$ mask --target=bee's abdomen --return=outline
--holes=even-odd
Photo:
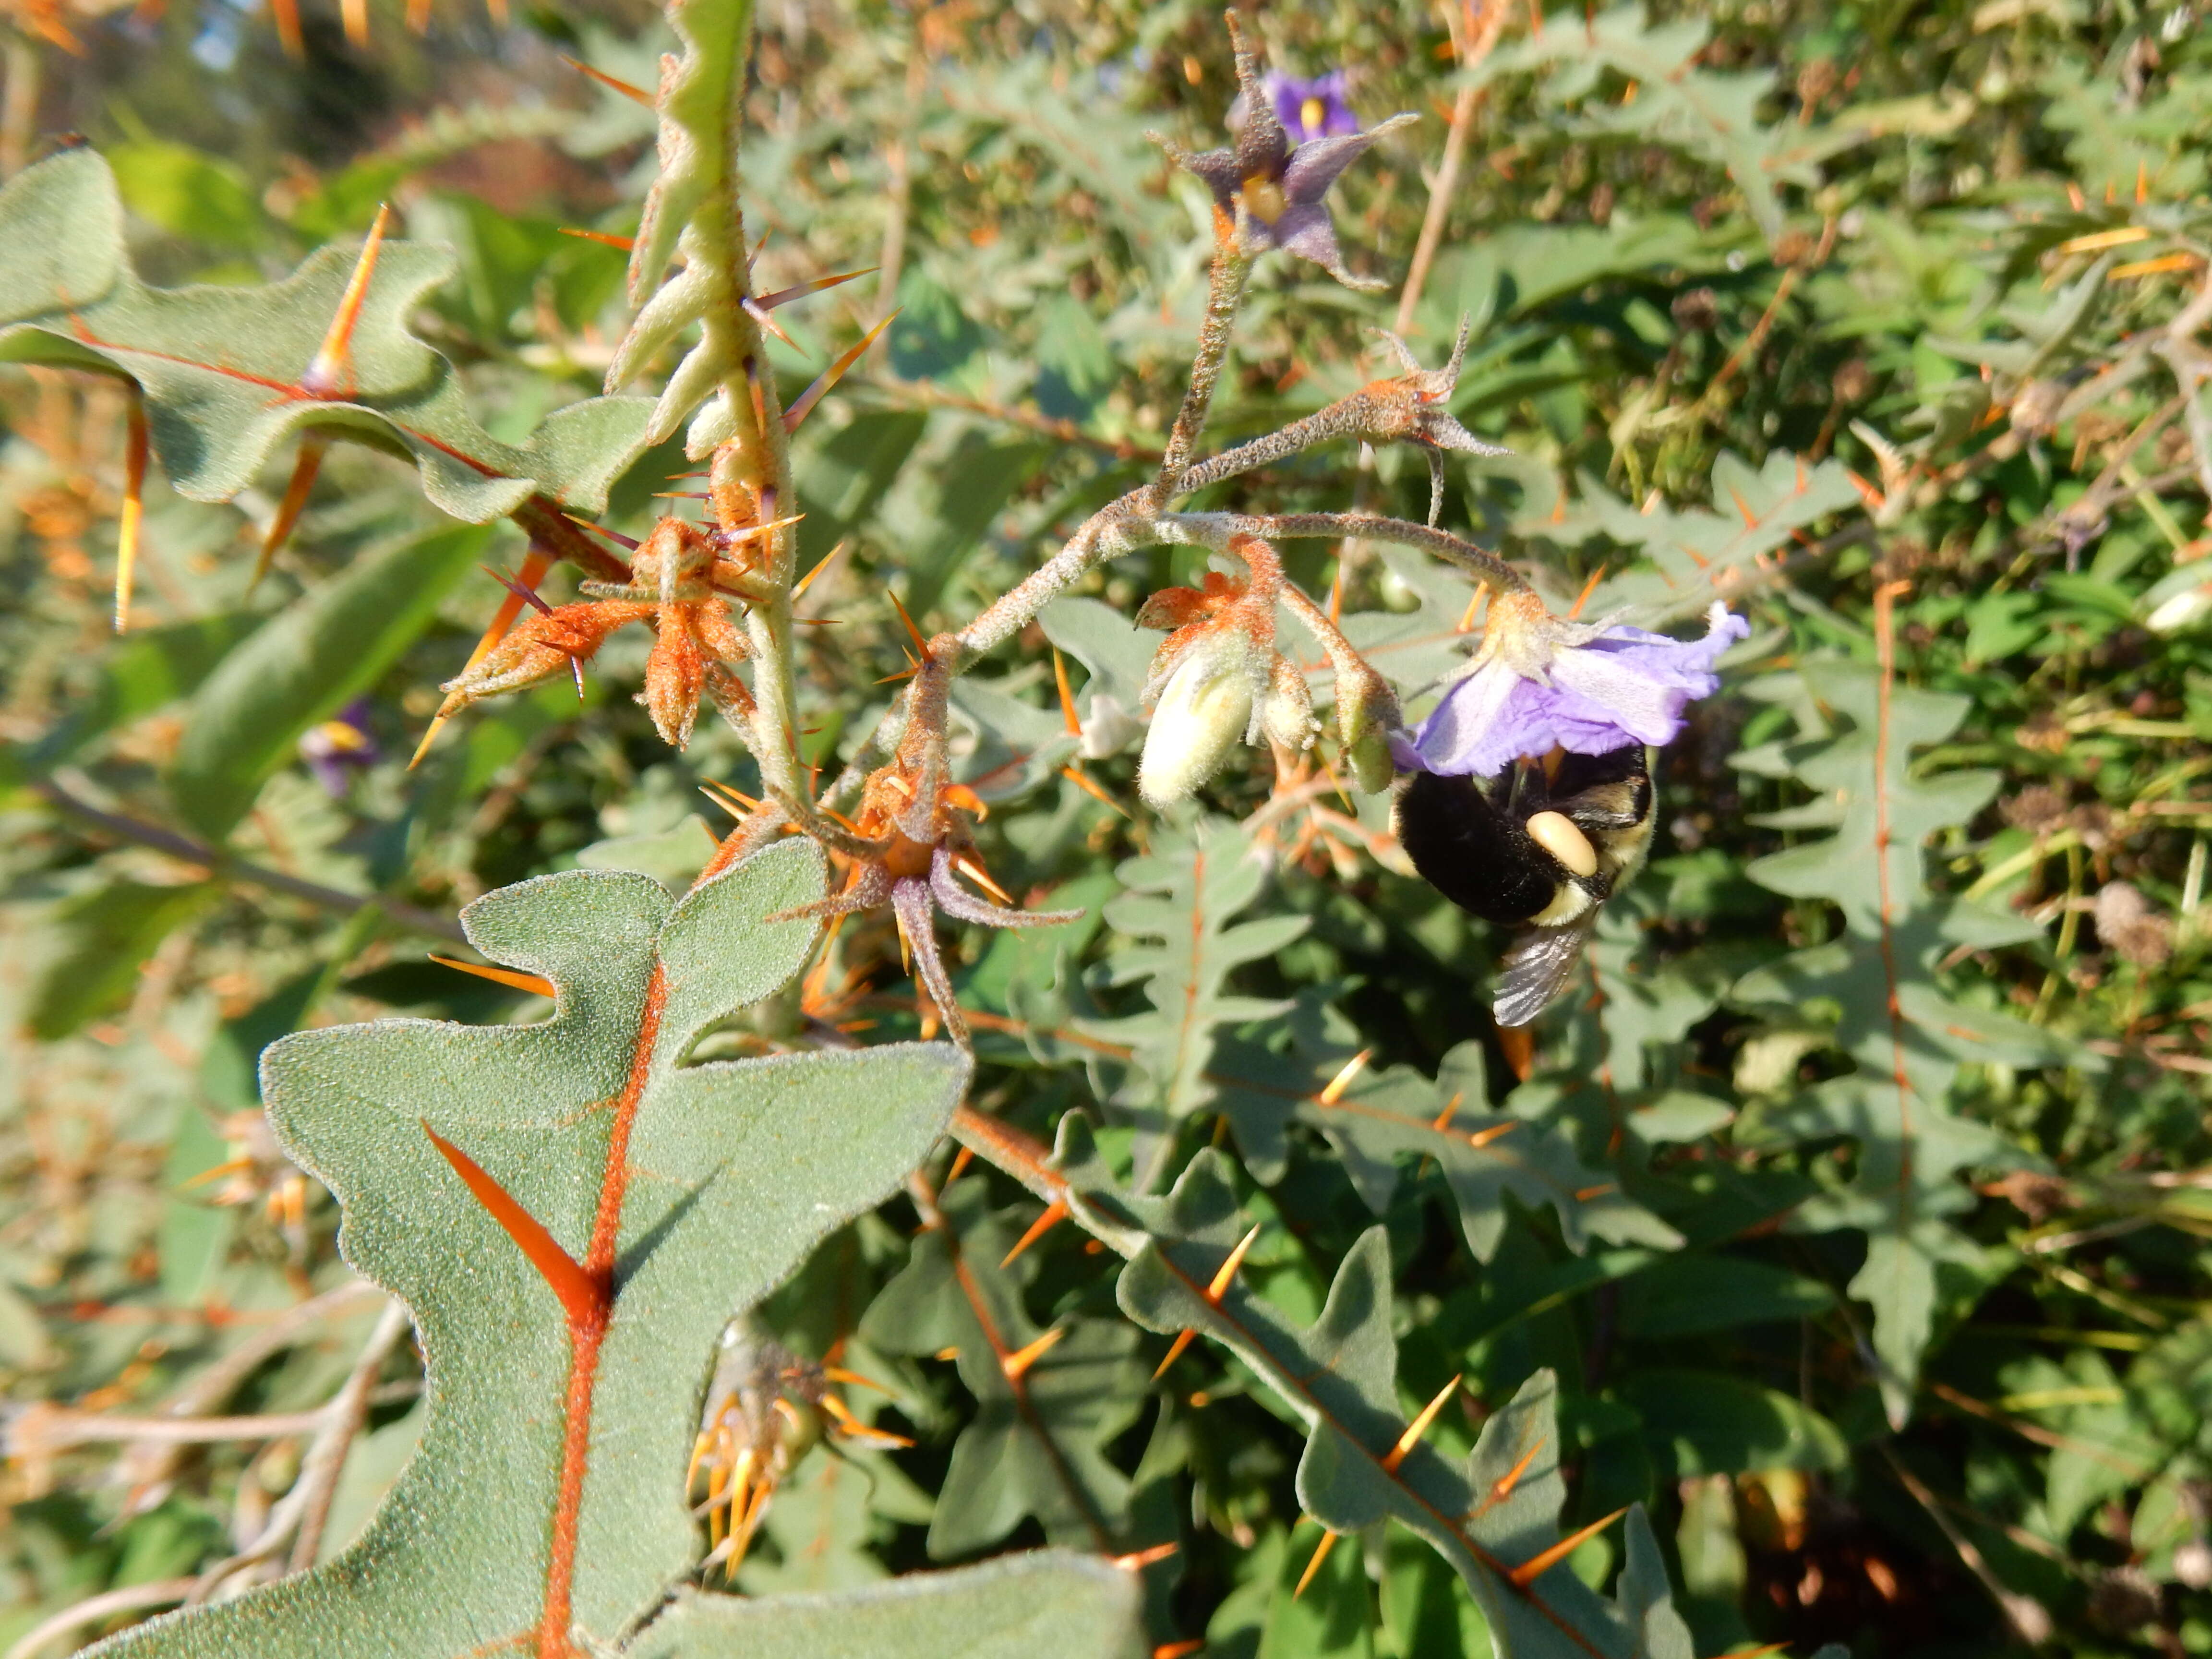
[[[1419,874],[1454,903],[1487,921],[1505,926],[1526,922],[1553,902],[1565,872],[1528,836],[1518,819],[1497,809],[1471,776],[1416,773],[1401,793],[1395,811],[1401,844]]]

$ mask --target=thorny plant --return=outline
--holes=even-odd
[[[1577,791],[1577,759],[1635,757],[1680,731],[1685,704],[1714,690],[1716,659],[1744,633],[1742,621],[1713,606],[1705,638],[1683,642],[1628,625],[1630,615],[1555,616],[1524,575],[1467,538],[1443,529],[1447,457],[1503,455],[1452,414],[1473,335],[1462,320],[1443,368],[1427,370],[1397,332],[1377,331],[1401,369],[1263,434],[1205,453],[1209,411],[1231,356],[1256,263],[1271,252],[1311,263],[1351,289],[1382,287],[1354,273],[1326,199],[1334,183],[1407,115],[1362,132],[1342,101],[1341,83],[1266,74],[1230,17],[1238,91],[1230,147],[1169,157],[1205,186],[1213,220],[1208,296],[1180,407],[1152,473],[1092,513],[1044,563],[955,630],[922,637],[902,692],[826,787],[802,757],[793,433],[890,324],[884,317],[787,410],[780,407],[763,334],[782,335],[775,312],[860,272],[757,295],[729,156],[704,145],[698,56],[665,67],[658,97],[613,83],[663,115],[663,177],[633,245],[631,332],[614,349],[611,393],[699,331],[631,435],[665,440],[688,423],[688,455],[705,464],[704,523],[665,515],[635,542],[590,524],[589,487],[556,488],[550,473],[512,511],[530,547],[507,600],[445,695],[418,760],[441,726],[488,700],[584,672],[617,629],[644,623],[653,633],[640,700],[667,744],[691,740],[702,697],[737,735],[760,770],[762,796],[721,843],[685,903],[709,903],[733,872],[795,866],[755,858],[795,836],[838,867],[836,883],[754,918],[763,928],[858,917],[884,908],[911,957],[927,1037],[940,1021],[971,1054],[980,1030],[1129,1061],[1140,1048],[1085,1030],[1079,1018],[1058,1032],[1011,1014],[963,1008],[936,934],[939,914],[993,929],[1066,924],[1084,913],[1024,908],[992,880],[972,831],[986,805],[955,764],[957,681],[1111,562],[1157,548],[1189,547],[1212,559],[1194,585],[1156,591],[1134,612],[1139,625],[1164,633],[1140,699],[1151,708],[1139,792],[1173,811],[1226,766],[1239,745],[1265,746],[1273,794],[1243,829],[1254,840],[1349,882],[1365,859],[1402,866],[1404,853],[1371,817],[1364,823],[1349,799],[1400,787],[1401,775],[1496,787],[1516,813],[1499,833],[1512,851],[1525,842],[1582,885],[1559,924],[1587,937],[1595,907],[1633,877],[1650,816]],[[1203,1332],[1235,1352],[1315,1435],[1314,1445],[1387,1496],[1364,1507],[1318,1478],[1311,1489],[1322,1537],[1297,1575],[1292,1601],[1331,1569],[1332,1549],[1387,1512],[1459,1565],[1504,1651],[1605,1650],[1611,1643],[1552,1571],[1619,1513],[1555,1540],[1492,1516],[1557,1486],[1549,1394],[1535,1382],[1495,1416],[1466,1475],[1442,1468],[1423,1443],[1458,1395],[1457,1376],[1417,1411],[1403,1412],[1372,1345],[1389,1334],[1388,1250],[1363,1236],[1310,1332],[1288,1326],[1238,1280],[1262,1228],[1247,1226],[1209,1154],[1200,1153],[1171,1194],[1123,1193],[1090,1159],[1080,1119],[1049,1157],[1043,1146],[971,1105],[952,1115],[963,1151],[941,1182],[915,1177],[909,1190],[923,1221],[910,1299],[952,1288],[917,1328],[971,1322],[967,1344],[923,1351],[978,1364],[981,1398],[1035,1426],[1058,1366],[1108,1363],[1118,1335],[1071,1316],[1031,1335],[1004,1278],[1054,1224],[1075,1217],[1099,1245],[1129,1258],[1122,1310],[1146,1328],[1174,1334],[1156,1382]],[[1870,1339],[1851,1328],[1894,1424],[1927,1338],[1909,1246],[1960,1265],[1940,1215],[1956,1197],[1948,1151],[1924,1152],[1914,1135],[1956,1132],[1915,1030],[1965,1016],[1941,1003],[1907,1010],[1899,962],[1928,949],[1917,840],[1893,854],[1893,813],[1956,827],[1906,757],[1952,728],[1898,676],[1894,600],[1901,584],[1877,588],[1872,679],[1815,683],[1820,718],[1807,717],[1808,768],[1841,765],[1851,740],[1825,721],[1837,709],[1872,744],[1871,826],[1848,817],[1831,847],[1874,873],[1856,885],[1833,872],[1771,872],[1846,914],[1848,960],[1785,964],[1738,994],[1781,1006],[1833,994],[1852,1009],[1842,1042],[1862,1067],[1800,1131],[1815,1139],[1872,1112],[1894,1110],[1899,1168],[1886,1146],[1806,1214],[1863,1227],[1875,1240],[1854,1291],[1877,1308]],[[1900,448],[1867,424],[1849,428],[1875,458],[1880,482],[1856,485],[1877,528],[1889,527],[2037,446],[2079,404],[2166,363],[2181,394],[2138,428],[2089,491],[2039,528],[2069,565],[2145,486],[2130,459],[2151,436],[2185,416],[2199,469],[2207,450],[2195,343],[2211,299],[2130,340],[2087,390],[2069,398],[2037,355],[1984,368],[1979,403],[1961,419],[1984,427],[2009,411],[2010,432],[1948,467],[1929,459],[1942,436]],[[595,1365],[626,1286],[616,1247],[629,1171],[622,1142],[658,1060],[668,977],[657,963],[586,1251],[573,1249],[499,1176],[425,1120],[441,1174],[457,1178],[561,1303],[568,1343],[561,1492],[542,1611],[527,1639],[566,1655],[579,1577],[592,1565],[577,1539]],[[1417,1112],[1364,1098],[1370,1052],[1310,1022],[1270,1060],[1224,1052],[1196,1075],[1206,1091],[1230,1091],[1217,1137],[1231,1133],[1255,1163],[1270,1089],[1299,1122],[1363,1161],[1363,1198],[1398,1152],[1473,1185],[1466,1155],[1507,1147],[1507,1163],[1551,1190],[1564,1227],[1613,1200],[1615,1189],[1510,1154],[1538,1138],[1525,1118],[1481,1121],[1441,1075]],[[744,1566],[779,1489],[824,1437],[857,1450],[905,1443],[860,1421],[830,1382],[868,1384],[860,1374],[787,1352],[744,1324],[726,1332],[683,1481],[708,1551],[694,1571],[728,1581]],[[1463,635],[1486,596],[1488,618],[1462,661],[1421,682],[1395,684],[1349,637],[1335,598],[1310,594],[1286,571],[1284,548],[1299,539],[1398,545],[1472,579]],[[179,1583],[74,1609],[76,1625],[161,1601],[199,1602],[313,1563],[347,1448],[404,1324],[387,1308],[339,1395],[315,1413],[198,1425],[206,1437],[312,1437],[296,1484],[236,1553]],[[1425,523],[1365,511],[1260,513],[1188,509],[1198,494],[1330,446],[1404,447],[1419,457],[1431,484]],[[264,569],[301,520],[340,416],[376,408],[355,358],[386,220],[379,215],[318,348],[298,372],[264,383],[276,403],[331,414],[330,430],[307,419],[290,485],[269,519]],[[132,1443],[132,1505],[156,1500],[173,1460],[158,1450],[198,1437],[179,1425],[102,1417],[88,1402],[25,1413],[11,1425],[10,1449],[42,1469],[58,1450],[100,1437]],[[866,994],[850,979],[833,986],[834,945],[742,1032],[702,1040],[788,1057],[846,1048],[834,1024]],[[267,1140],[265,1118],[242,1113],[231,1157],[203,1178],[223,1181],[217,1201],[244,1206],[258,1200],[304,1271],[306,1183]],[[963,1248],[983,1231],[950,1194],[971,1152],[1045,1201],[1045,1212],[990,1271],[988,1257]],[[2170,952],[2175,931],[2124,883],[2107,882],[2094,902],[2096,927],[2130,963]],[[140,494],[155,434],[135,388],[125,415],[125,495],[115,618],[125,623],[141,532]],[[1640,1522],[1632,1522],[1616,1629],[1638,1628],[1633,1651],[1675,1650]],[[343,783],[343,769],[370,740],[343,715],[316,728],[309,758]],[[548,967],[453,964],[566,1005],[570,981]],[[1602,1085],[1609,1158],[1628,1135],[1615,1088],[1633,1042],[1608,1047],[1594,1075]],[[1616,940],[1581,1014],[1633,1019]],[[1282,629],[1284,612],[1322,653],[1333,727],[1315,719],[1316,688]],[[1763,338],[1799,274],[1821,265],[1838,233],[1797,249],[1755,337]],[[1498,37],[1501,13],[1454,18],[1454,40],[1478,62]],[[1986,1589],[1996,1582],[1899,1464],[1897,1474]],[[584,572],[580,599],[558,607],[538,592],[565,559]],[[1652,1244],[1668,1230],[1637,1206],[1604,1237]],[[1060,1519],[1103,1549],[1118,1522],[1103,1507]],[[2007,805],[2047,850],[2054,817],[2031,801]],[[1993,1588],[2006,1617],[2032,1637],[2041,1609]],[[2056,250],[2061,258],[2103,254],[2113,233],[2082,234]],[[2184,588],[2152,620],[2170,624],[2209,589]],[[2004,1188],[2025,1208],[2048,1197],[2023,1176]],[[1171,1545],[1111,1559],[1140,1571]],[[1402,713],[1434,691],[1434,710],[1410,727]],[[1456,167],[1467,97],[1455,116],[1448,167]],[[2185,1482],[2173,1501],[2193,1516],[2201,1490]],[[1525,1078],[1527,1041],[1500,1034]],[[1815,449],[1836,435],[1841,384]],[[1756,556],[1756,568],[1781,580],[1784,560]],[[487,478],[514,476],[459,453]],[[1071,734],[1085,736],[1062,680]],[[1203,839],[1188,890],[1203,891]]]

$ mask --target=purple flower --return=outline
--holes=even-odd
[[[1530,596],[1525,606],[1495,601],[1482,652],[1413,735],[1394,734],[1393,751],[1401,769],[1449,775],[1493,775],[1519,757],[1543,756],[1557,746],[1578,754],[1602,754],[1632,744],[1664,744],[1680,733],[1684,707],[1718,689],[1714,661],[1749,631],[1747,621],[1714,603],[1705,637],[1686,642],[1627,626],[1589,627],[1558,622]]]
[[[346,706],[336,717],[310,728],[299,738],[298,751],[328,794],[336,800],[347,795],[353,774],[374,764],[381,756],[369,731],[369,702],[363,697]]]
[[[1301,143],[1320,138],[1352,136],[1359,133],[1358,121],[1346,100],[1346,76],[1340,69],[1310,79],[1270,71],[1261,83],[1279,121]]]
[[[1236,37],[1237,71],[1246,116],[1233,148],[1193,154],[1161,140],[1173,162],[1200,179],[1212,191],[1227,236],[1233,234],[1248,258],[1279,247],[1319,264],[1346,286],[1373,291],[1387,285],[1357,278],[1345,269],[1324,198],[1338,176],[1384,133],[1419,118],[1401,114],[1364,133],[1344,110],[1348,126],[1340,132],[1333,112],[1324,106],[1322,131],[1328,134],[1295,146],[1255,58],[1239,34]],[[1303,131],[1305,100],[1296,112]]]

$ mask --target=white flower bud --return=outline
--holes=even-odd
[[[1087,714],[1084,718],[1077,753],[1083,759],[1099,760],[1118,754],[1142,734],[1144,724],[1110,695],[1102,691],[1092,695]]]
[[[2169,635],[2193,626],[2212,612],[2212,580],[2172,595],[2154,608],[2146,620],[2145,626],[2154,634]]]
[[[1233,747],[1244,738],[1254,715],[1253,686],[1234,646],[1207,641],[1193,645],[1172,670],[1161,692],[1143,748],[1138,780],[1140,794],[1154,808],[1163,808],[1189,797],[1219,769]]]

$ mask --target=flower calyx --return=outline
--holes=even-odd
[[[445,686],[441,720],[475,702],[536,684],[566,672],[574,675],[581,696],[582,669],[614,631],[633,623],[649,620],[658,630],[639,700],[649,710],[662,739],[678,748],[687,746],[703,694],[748,738],[754,700],[735,668],[750,654],[745,637],[732,614],[732,605],[768,596],[753,554],[775,525],[760,523],[757,506],[742,485],[726,485],[715,493],[718,517],[738,521],[735,530],[662,518],[632,556],[628,581],[580,583],[584,600],[550,607],[526,588],[516,588],[537,611]],[[745,501],[718,498],[740,491]]]
[[[949,689],[960,646],[952,635],[939,635],[927,641],[907,692],[905,730],[895,755],[865,780],[859,809],[852,818],[826,820],[792,801],[778,803],[818,842],[848,860],[852,870],[843,891],[786,914],[833,918],[889,905],[920,983],[928,993],[951,1036],[964,1049],[973,1044],[936,941],[933,913],[995,928],[1050,925],[1078,920],[1082,911],[1031,911],[1017,908],[977,859],[969,821],[986,817],[988,807],[968,787],[951,780],[948,747]],[[977,896],[959,884],[963,875],[999,902]]]
[[[1255,536],[1232,536],[1226,549],[1247,566],[1243,580],[1207,572],[1201,588],[1170,587],[1153,594],[1137,615],[1139,627],[1172,629],[1156,654],[1144,696],[1155,708],[1139,763],[1139,787],[1147,803],[1159,809],[1188,798],[1218,771],[1238,742],[1257,744],[1264,736],[1295,752],[1310,747],[1316,726],[1304,676],[1276,649],[1275,611],[1285,586],[1279,556],[1270,545]]]
[[[1245,119],[1233,148],[1193,153],[1159,139],[1171,161],[1204,182],[1214,196],[1218,240],[1248,258],[1279,247],[1320,264],[1345,286],[1364,291],[1377,291],[1387,284],[1357,277],[1346,270],[1324,198],[1338,176],[1384,134],[1419,118],[1403,113],[1362,133],[1353,120],[1347,132],[1331,125],[1350,116],[1338,89],[1334,110],[1318,98],[1321,136],[1310,136],[1294,146],[1268,83],[1232,12],[1228,15]],[[1309,132],[1304,116],[1308,98],[1301,94],[1298,105],[1300,132]]]

